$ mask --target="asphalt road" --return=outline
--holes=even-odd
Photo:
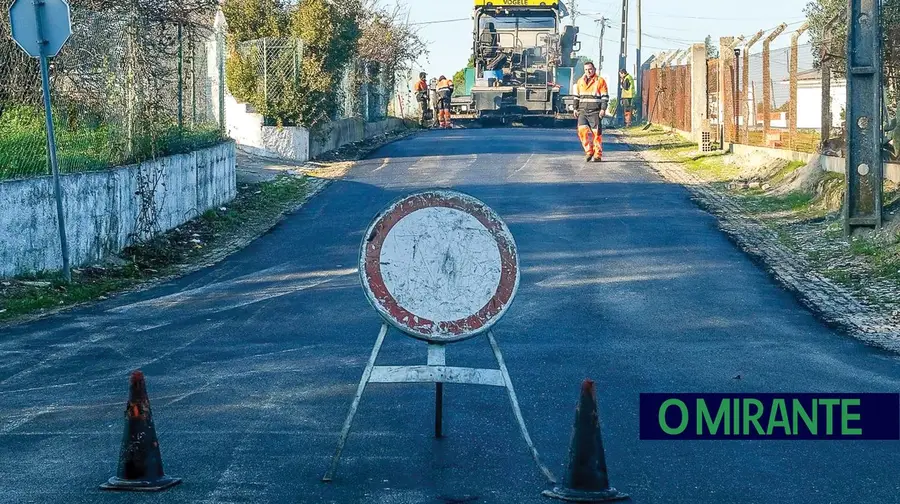
[[[445,386],[445,440],[432,439],[433,389],[430,385],[371,385],[364,397],[334,483],[320,482],[380,324],[361,289],[355,269],[362,232],[377,212],[395,198],[417,188],[452,187],[484,200],[506,220],[519,246],[522,277],[516,301],[495,328],[531,434],[544,460],[558,476],[562,476],[580,383],[587,376],[597,381],[611,483],[641,503],[900,502],[897,442],[726,441],[639,441],[638,416],[639,392],[896,392],[900,383],[898,359],[824,327],[725,238],[712,217],[694,206],[684,188],[664,182],[628,149],[608,138],[605,163],[585,165],[573,131],[524,129],[430,131],[383,147],[263,238],[218,265],[159,287],[0,332],[0,502],[198,503],[202,502],[541,503],[547,484],[529,456],[502,389],[456,385]],[[162,494],[104,494],[96,486],[115,474],[130,370],[145,371],[167,474],[183,478],[185,483]],[[391,332],[383,349],[380,364],[424,364],[425,345]],[[449,347],[448,365],[493,365],[487,340],[480,338]]]

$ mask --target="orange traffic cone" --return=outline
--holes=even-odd
[[[545,496],[572,502],[599,502],[629,499],[628,495],[620,492],[610,486],[608,476],[599,421],[597,403],[593,381],[585,380],[582,385],[580,400],[576,410],[576,415],[569,454],[568,469],[562,485],[543,492]]]
[[[125,412],[125,427],[119,459],[117,476],[111,478],[105,483],[100,485],[100,489],[113,490],[150,491],[159,491],[178,484],[182,479],[168,477],[164,475],[159,445],[152,419],[152,415],[143,373],[139,371],[133,371],[130,381],[130,395]]]

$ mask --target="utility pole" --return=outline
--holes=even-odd
[[[623,0],[622,15],[620,45],[619,66],[615,73],[617,84],[616,124],[623,124],[624,118],[623,108],[621,106],[621,96],[622,92],[621,85],[621,80],[618,76],[618,69],[626,68],[627,64],[627,41],[628,19],[628,0]]]
[[[636,81],[635,99],[633,105],[638,122],[640,121],[643,107],[642,102],[643,98],[642,93],[642,66],[641,47],[642,43],[641,14],[642,16],[641,0],[637,0],[636,29],[636,73],[635,77]]]
[[[602,71],[604,58],[603,55],[603,46],[605,33],[605,29],[607,24],[607,18],[602,17],[594,22],[599,23],[600,27],[599,55],[597,69],[598,67],[598,72]]]
[[[845,177],[845,195],[843,212],[845,233],[849,238],[858,227],[873,227],[880,230],[882,223],[883,185],[883,104],[882,15],[880,2],[860,0],[850,0],[847,42],[846,78],[847,84],[846,131],[847,139]]]

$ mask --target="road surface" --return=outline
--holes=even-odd
[[[586,376],[597,381],[611,483],[640,503],[898,502],[900,482],[895,466],[900,446],[895,442],[639,441],[638,416],[639,392],[896,392],[900,383],[899,360],[824,327],[725,238],[712,217],[695,207],[684,188],[664,182],[625,146],[608,137],[604,164],[585,164],[574,131],[527,129],[429,131],[381,148],[271,232],[218,265],[156,288],[1,331],[0,338],[0,502],[130,503],[349,502],[382,503],[541,503],[547,484],[531,460],[502,389],[456,385],[445,386],[445,440],[432,439],[432,385],[371,385],[364,397],[334,483],[320,482],[380,324],[361,289],[355,267],[362,233],[376,213],[395,198],[418,188],[453,187],[485,201],[506,220],[518,244],[522,276],[516,301],[495,330],[535,444],[553,473],[562,476],[580,383]],[[103,494],[96,486],[115,474],[129,372],[138,367],[146,374],[166,471],[185,483],[160,495]],[[392,332],[386,341],[379,364],[424,364],[425,345]],[[449,347],[448,365],[492,366],[489,344],[480,338]]]

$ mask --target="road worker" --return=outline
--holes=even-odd
[[[620,82],[622,93],[621,99],[620,101],[623,108],[623,115],[626,127],[630,127],[632,120],[632,110],[633,100],[635,93],[635,82],[633,77],[628,73],[626,69],[622,68],[619,72]]]
[[[429,83],[429,99],[432,112],[431,117],[431,127],[437,128],[439,126],[440,106],[440,100],[436,89],[437,85],[437,79],[432,78]]]
[[[431,109],[429,101],[429,88],[426,79],[426,73],[422,71],[419,75],[419,79],[415,84],[414,90],[415,92],[417,102],[419,103],[421,116],[420,120],[423,127],[427,126],[430,121]]]
[[[609,101],[609,94],[606,81],[596,73],[595,65],[589,61],[584,63],[584,76],[577,80],[573,94],[575,95],[574,114],[578,121],[577,131],[586,156],[585,161],[600,162],[602,157],[602,120],[606,113]]]
[[[438,78],[437,86],[437,90],[439,101],[439,110],[440,127],[447,129],[451,128],[450,119],[450,107],[453,90],[453,81],[442,75]]]

